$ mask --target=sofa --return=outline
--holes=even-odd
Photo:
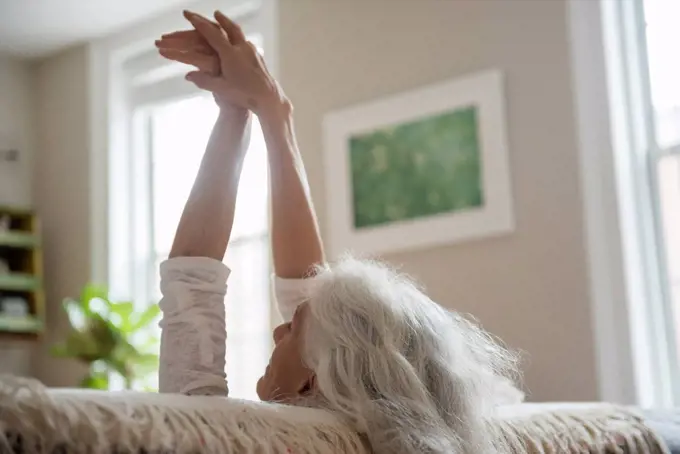
[[[0,376],[0,453],[191,453],[204,452],[237,453],[329,454],[333,453],[370,454],[362,436],[354,432],[333,415],[323,410],[210,396],[192,396],[131,392],[107,392],[69,389],[48,389],[35,380],[9,376]],[[504,406],[488,418],[488,429],[498,435],[500,453],[680,453],[680,419],[675,412],[645,412],[603,403],[524,404]]]

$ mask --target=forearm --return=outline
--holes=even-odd
[[[228,111],[220,113],[211,135],[195,181],[180,220],[169,257],[188,256],[207,257],[219,260],[223,259],[232,229],[237,192],[244,157],[249,143],[250,127],[250,115],[245,112]]]
[[[298,278],[307,277],[314,267],[324,261],[324,254],[316,216],[312,202],[303,162],[295,138],[292,111],[289,104],[269,111],[259,117],[268,151],[271,186],[272,251],[276,276],[284,278]]]

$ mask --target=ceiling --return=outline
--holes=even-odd
[[[20,57],[31,58],[42,57],[71,45],[111,33],[160,13],[181,8],[193,0],[0,0],[0,54],[7,54]]]

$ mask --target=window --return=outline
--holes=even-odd
[[[608,57],[610,82],[611,114],[619,183],[619,199],[623,219],[621,228],[626,261],[628,285],[633,288],[631,302],[638,308],[632,310],[631,322],[633,326],[644,326],[636,340],[638,353],[635,360],[638,371],[638,389],[647,396],[642,403],[660,406],[680,404],[680,267],[680,84],[680,65],[675,44],[680,37],[677,19],[680,15],[680,4],[674,0],[632,0],[625,2],[602,2],[609,42]]]
[[[168,256],[177,225],[194,180],[211,131],[218,114],[212,95],[199,90],[183,79],[186,67],[161,60],[153,51],[129,57],[122,63],[124,82],[120,88],[124,102],[117,116],[121,124],[120,146],[121,156],[111,156],[111,172],[110,197],[111,211],[117,213],[119,218],[110,228],[110,274],[118,293],[132,295],[137,304],[156,304],[160,298],[158,265]],[[257,399],[255,385],[266,366],[271,346],[270,319],[267,155],[259,122],[254,118],[250,145],[242,173],[236,207],[235,221],[225,261],[232,271],[226,301],[227,327],[227,375],[231,397]],[[258,45],[257,36],[249,38]]]
[[[652,127],[648,145],[652,185],[652,198],[656,220],[659,259],[664,303],[668,306],[668,320],[674,337],[675,347],[670,349],[676,357],[671,363],[675,370],[671,371],[675,378],[675,387],[680,373],[677,369],[680,360],[677,356],[680,351],[680,82],[680,61],[677,57],[677,44],[680,40],[680,29],[677,22],[680,17],[680,3],[673,0],[644,0],[643,11],[645,22],[646,51],[648,64],[649,104],[648,109],[649,115],[648,122]],[[680,389],[674,389],[676,398],[680,398]]]
[[[675,326],[680,328],[680,82],[680,62],[677,57],[676,43],[680,42],[680,31],[677,22],[680,17],[680,3],[668,0],[645,0],[646,31],[648,52],[651,97],[656,125],[655,133],[657,145],[653,158],[656,169],[661,225],[661,232],[664,238],[667,264],[666,268],[669,287],[669,295],[675,314]]]

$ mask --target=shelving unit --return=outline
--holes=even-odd
[[[37,335],[42,332],[44,325],[44,306],[42,253],[39,224],[37,217],[33,211],[0,206],[0,263],[0,311],[0,336],[13,335]],[[6,308],[3,304],[9,299],[20,299],[26,302],[26,314],[18,316],[7,312]]]

